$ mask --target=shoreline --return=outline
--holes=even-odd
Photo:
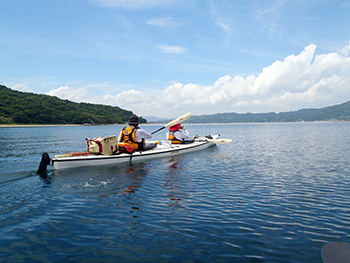
[[[12,128],[29,127],[52,127],[75,126],[83,126],[85,125],[73,124],[12,124],[2,124],[1,123],[0,128]]]
[[[0,124],[0,128],[16,128],[39,127],[80,127],[103,126],[124,126],[129,124],[107,124],[93,125],[75,124]],[[148,123],[144,123],[142,124],[139,125],[156,125],[158,124]]]
[[[122,126],[129,125],[126,123],[124,124],[105,124],[95,125],[73,124],[0,124],[0,128],[22,128],[35,127],[33,128],[42,127],[78,127],[105,126]],[[269,124],[276,123],[319,123],[340,122],[350,122],[348,121],[327,120],[329,121],[311,121],[289,122],[243,122],[221,123],[189,123],[186,125],[216,125],[221,124],[219,125],[236,124],[262,124],[271,123]],[[148,125],[163,125],[165,124],[159,123],[143,123],[139,125],[141,126]]]

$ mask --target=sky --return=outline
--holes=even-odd
[[[319,108],[339,104],[350,100],[350,0],[149,0],[0,0],[0,83],[14,90],[50,95],[73,101],[116,106],[131,111],[140,116],[154,116],[162,118],[174,118],[188,112],[197,115],[231,112],[244,113],[286,112],[307,108]]]

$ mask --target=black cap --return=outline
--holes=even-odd
[[[130,125],[134,125],[139,124],[139,119],[136,115],[132,115],[129,119],[128,124]]]

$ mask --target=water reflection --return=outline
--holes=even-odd
[[[43,188],[46,187],[50,187],[53,180],[54,180],[52,176],[52,172],[50,172],[46,171],[40,174],[35,176],[41,177],[40,178],[43,184]]]
[[[146,170],[144,164],[137,164],[139,165],[130,164],[130,168],[129,166],[125,171],[125,175],[130,175],[131,179],[130,177],[132,183],[125,189],[122,190],[122,194],[125,195],[126,195],[126,193],[132,194],[130,193],[135,193],[140,186],[141,186],[143,179],[147,176],[148,172],[147,168]]]

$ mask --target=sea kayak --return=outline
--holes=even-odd
[[[168,141],[159,141],[154,148],[146,151],[135,151],[131,153],[118,153],[111,155],[99,155],[87,153],[70,154],[66,154],[55,156],[51,161],[51,165],[53,169],[63,169],[81,167],[96,166],[111,165],[126,162],[130,162],[141,161],[154,158],[167,157],[172,157],[176,155],[202,150],[218,143],[230,143],[231,139],[219,139],[219,135],[211,135],[213,136],[208,136],[196,138],[193,142],[184,144],[172,144]]]

